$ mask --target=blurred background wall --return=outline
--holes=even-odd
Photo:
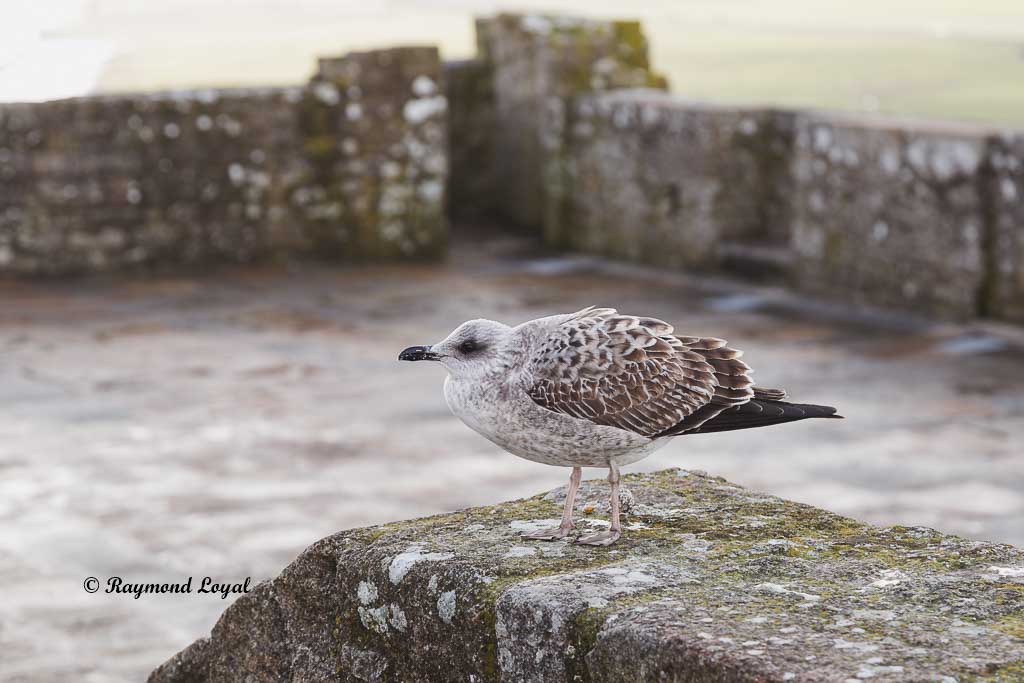
[[[436,48],[402,48],[319,59],[316,74],[300,86],[172,91],[142,96],[119,95],[0,106],[0,269],[8,272],[57,274],[220,259],[242,261],[299,254],[356,259],[436,257],[444,253],[448,217],[486,216],[542,236],[546,244],[664,266],[767,274],[838,301],[875,304],[966,320],[980,315],[1019,321],[1024,283],[1024,242],[1018,229],[1024,192],[1024,135],[995,123],[925,122],[866,114],[754,104],[709,103],[660,93],[669,87],[639,21],[504,14],[477,22],[474,58],[446,62],[443,79]],[[836,68],[830,78],[847,79],[848,72]],[[84,15],[108,11],[92,4]]]

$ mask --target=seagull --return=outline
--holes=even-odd
[[[678,436],[755,428],[812,418],[839,418],[834,407],[786,402],[786,391],[753,386],[750,367],[739,358],[743,353],[719,338],[676,335],[673,326],[659,319],[621,314],[614,309],[589,307],[574,313],[548,316],[513,327],[483,318],[464,322],[438,344],[408,347],[398,355],[401,361],[439,361],[447,370],[443,393],[450,410],[470,428],[512,454],[539,463],[572,468],[560,526],[522,534],[526,539],[551,540],[566,538],[573,529],[573,507],[584,467],[608,468],[610,488],[610,528],[577,538],[577,544],[609,546],[621,537],[620,468],[639,461]]]

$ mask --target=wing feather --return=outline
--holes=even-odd
[[[559,320],[538,342],[532,353],[530,397],[537,403],[550,410],[650,437],[680,433],[695,429],[725,410],[749,401],[754,395],[749,366],[739,359],[742,352],[728,347],[726,340],[710,337],[675,336],[672,325],[656,318],[623,315],[610,308],[587,308]]]

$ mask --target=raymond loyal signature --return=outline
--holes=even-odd
[[[126,594],[138,599],[144,594],[211,594],[220,595],[222,600],[233,594],[244,594],[250,592],[251,577],[246,577],[242,582],[225,582],[217,581],[210,577],[203,577],[194,587],[193,582],[194,577],[188,577],[186,581],[157,583],[129,582],[118,576],[112,576],[108,578],[103,592],[110,594]],[[95,577],[87,577],[82,584],[86,592],[95,593],[100,590],[101,582]]]

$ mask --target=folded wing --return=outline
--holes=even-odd
[[[530,368],[532,379],[529,394],[536,403],[550,410],[650,437],[675,435],[696,429],[724,411],[746,403],[755,396],[749,367],[739,359],[741,352],[728,347],[723,339],[676,336],[672,326],[658,319],[623,315],[610,308],[590,308],[577,312],[551,330],[534,351]]]

